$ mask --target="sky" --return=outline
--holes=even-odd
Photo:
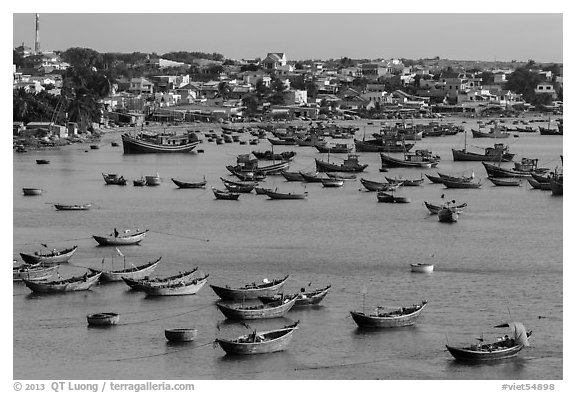
[[[404,58],[415,59],[436,57],[458,60],[512,61],[563,62],[563,13],[449,13],[415,13],[399,12],[355,13],[373,11],[368,7],[347,12],[330,13],[334,7],[325,8],[319,13],[308,13],[308,7],[295,12],[254,13],[244,7],[241,13],[215,13],[213,9],[203,13],[194,12],[166,13],[147,9],[145,13],[108,13],[106,6],[95,12],[62,13],[53,11],[43,12],[41,6],[36,8],[40,15],[40,50],[63,50],[73,47],[85,47],[101,52],[140,52],[161,54],[174,51],[218,52],[226,58],[243,59],[264,58],[268,52],[284,52],[289,60],[322,59],[348,57],[353,59],[368,58]],[[13,14],[13,48],[21,44],[34,48],[35,13],[15,10]],[[173,11],[178,7],[171,7],[162,11]],[[487,6],[482,10],[498,9]],[[227,10],[234,8],[220,7]]]

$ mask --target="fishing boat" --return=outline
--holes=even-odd
[[[393,178],[385,177],[387,181],[391,184],[398,184],[401,186],[420,186],[424,182],[424,178],[422,177],[419,179],[413,179]]]
[[[40,195],[42,194],[43,190],[38,188],[22,188],[23,195],[28,196],[35,196]]]
[[[55,209],[58,210],[76,211],[80,210],[80,211],[84,210],[88,210],[90,209],[92,205],[91,203],[86,203],[88,204],[54,204]]]
[[[115,174],[108,174],[102,173],[102,175],[107,185],[126,185],[127,181],[126,180],[123,176],[119,176]]]
[[[33,265],[26,264],[22,265],[13,267],[13,281],[21,281],[25,279],[32,281],[36,280],[37,281],[46,280],[54,274],[58,268],[58,266],[49,266]]]
[[[136,280],[142,279],[148,276],[153,273],[156,268],[161,260],[162,257],[143,265],[137,266],[132,265],[132,267],[119,270],[106,270],[93,268],[89,268],[90,271],[102,273],[100,280],[105,282],[122,281],[123,278],[130,278]]]
[[[90,149],[96,150],[100,148],[100,146],[96,144],[92,144],[91,146],[90,144]]]
[[[427,301],[422,301],[422,303],[418,305],[414,305],[407,307],[402,307],[395,309],[392,311],[385,311],[380,307],[377,308],[376,312],[368,315],[363,312],[357,311],[352,311],[350,312],[353,319],[360,328],[394,328],[414,325],[422,311],[427,305]]]
[[[294,172],[283,171],[281,172],[282,176],[287,180],[285,181],[302,181],[304,180],[300,172]]]
[[[488,175],[488,179],[496,186],[512,186],[516,187],[522,185],[522,179],[520,178],[496,178]]]
[[[414,264],[410,264],[411,268],[411,271],[417,273],[429,273],[433,272],[434,268],[434,264],[422,263],[412,263]]]
[[[197,329],[193,328],[173,328],[165,330],[165,336],[168,341],[173,342],[188,342],[192,341],[196,338],[197,334]]]
[[[133,186],[140,187],[142,187],[146,185],[146,178],[142,176],[140,179],[134,179],[133,182]]]
[[[121,234],[116,231],[110,235],[105,235],[101,236],[97,235],[93,235],[93,238],[102,246],[109,246],[132,245],[140,243],[144,239],[146,235],[149,230],[147,229],[142,231],[138,230],[134,231],[126,230]]]
[[[368,164],[359,164],[358,159],[359,156],[356,154],[348,154],[348,156],[343,163],[339,165],[324,161],[315,158],[316,166],[318,172],[361,172],[368,167]]]
[[[532,176],[532,173],[543,174],[550,170],[547,168],[538,168],[538,159],[522,158],[521,162],[514,162],[514,168],[503,168],[500,166],[485,162],[482,163],[486,170],[488,176],[500,178],[521,177],[528,177]]]
[[[344,181],[343,179],[331,178],[325,178],[321,180],[323,187],[332,188],[341,187],[344,185]]]
[[[292,339],[293,332],[298,329],[299,321],[291,325],[285,326],[280,329],[259,332],[255,331],[249,334],[241,336],[232,340],[217,338],[216,341],[225,352],[229,355],[248,355],[277,352],[284,350],[288,345]]]
[[[135,136],[126,133],[122,134],[122,139],[124,154],[138,154],[161,153],[187,153],[191,151],[201,143],[198,137],[193,131],[182,135],[177,135],[174,133],[146,133],[142,132]]]
[[[424,204],[430,212],[432,214],[437,214],[441,210],[445,203],[441,204],[435,204],[424,201]],[[455,201],[452,201],[453,206],[458,210],[458,213],[461,213],[466,206],[467,208],[467,203],[463,203],[458,205],[455,205]]]
[[[550,128],[546,128],[539,126],[539,131],[541,135],[563,135],[563,130],[559,128],[558,129]]]
[[[382,191],[378,191],[377,194],[377,198],[378,202],[389,203],[410,203],[410,199],[408,197],[402,196],[396,196],[392,194]]]
[[[537,181],[533,178],[528,177],[526,178],[528,182],[534,189],[545,190],[551,190],[551,187],[550,182],[546,182],[546,183]]]
[[[525,347],[530,346],[528,338],[531,336],[531,332],[527,332],[523,324],[518,322],[508,322],[494,327],[510,327],[512,337],[504,337],[492,343],[484,343],[484,339],[479,339],[479,343],[468,346],[459,347],[448,345],[446,347],[450,354],[458,361],[471,362],[478,362],[495,361],[514,357]]]
[[[206,283],[209,276],[210,275],[206,274],[203,276],[187,281],[174,282],[160,285],[151,285],[143,284],[142,289],[148,296],[176,296],[195,295]]]
[[[214,194],[216,199],[221,200],[238,200],[238,199],[240,195],[239,193],[221,190],[212,187],[212,190]]]
[[[402,152],[407,152],[411,150],[414,144],[410,143],[403,143],[397,140],[391,140],[380,138],[375,138],[377,139],[359,141],[361,140],[354,139],[354,141],[356,152],[385,152],[389,153]]]
[[[551,177],[550,183],[550,187],[552,192],[552,195],[559,196],[559,195],[563,195],[563,174],[555,174],[555,175]]]
[[[305,306],[310,305],[316,305],[320,303],[325,297],[328,293],[331,287],[331,284],[323,288],[314,290],[307,290],[303,287],[300,292],[301,293],[293,294],[298,297],[294,306],[295,307]],[[257,298],[264,303],[269,303],[281,300],[285,298],[285,294],[278,294],[271,296],[261,296]]]
[[[472,172],[471,176],[457,176],[445,174],[438,172],[438,176],[442,179],[442,184],[444,180],[448,180],[454,182],[471,182],[473,181],[475,177],[474,172]]]
[[[473,138],[508,138],[510,134],[509,134],[505,128],[499,127],[494,127],[488,132],[484,132],[477,130],[471,129],[472,134]]]
[[[126,277],[122,277],[122,279],[131,289],[136,290],[143,290],[144,286],[148,287],[164,285],[169,284],[176,284],[184,282],[188,282],[194,279],[194,273],[197,271],[198,267],[197,267],[192,270],[186,272],[182,272],[171,276],[165,277],[157,277],[151,278],[147,277],[140,279],[134,279]]]
[[[157,175],[153,175],[145,176],[146,182],[146,186],[156,186],[160,185],[161,181],[159,174],[155,174]]]
[[[223,300],[251,300],[256,299],[261,296],[268,296],[275,295],[282,288],[289,276],[288,274],[285,277],[273,280],[263,279],[261,284],[252,283],[244,285],[243,287],[231,288],[228,286],[222,286],[210,285],[216,294]]]
[[[425,174],[426,177],[433,183],[438,184],[442,184],[442,178],[440,176],[436,176],[428,174]]]
[[[323,177],[318,174],[318,172],[314,173],[308,172],[301,172],[303,171],[299,172],[299,173],[304,181],[306,182],[313,183],[321,183],[323,178]]]
[[[352,147],[347,145],[348,144],[344,143],[329,144],[325,142],[326,143],[318,143],[314,145],[319,152],[322,153],[349,153],[352,151]]]
[[[448,204],[446,204],[442,206],[442,208],[437,212],[439,222],[448,223],[453,223],[458,221],[459,215],[458,211],[455,207]]]
[[[266,195],[271,199],[281,200],[285,200],[306,199],[308,195],[308,192],[306,191],[303,193],[291,193],[293,192],[286,193],[282,193],[277,191],[277,189],[273,190],[269,189],[264,189],[263,192]]]
[[[232,174],[242,181],[252,181],[263,180],[266,178],[266,174],[256,171],[251,171],[241,172],[234,169],[235,167],[229,165],[225,167],[230,171],[231,175]]]
[[[325,174],[330,178],[334,179],[338,179],[346,181],[349,180],[355,180],[357,176],[353,173],[338,173],[326,172]]]
[[[443,179],[443,183],[446,188],[463,189],[476,189],[481,187],[482,183],[481,181],[477,182],[467,181],[456,181],[445,179]]]
[[[271,189],[262,187],[254,187],[254,188],[256,195],[266,195],[266,191],[272,191]]]
[[[465,139],[465,144],[463,149],[452,149],[453,159],[455,161],[478,161],[501,162],[509,162],[514,158],[515,154],[509,152],[509,147],[501,143],[495,144],[494,143],[494,147],[489,147],[485,148],[483,154],[467,151],[466,138]]]
[[[40,281],[23,279],[23,281],[28,288],[33,292],[42,293],[60,293],[78,291],[89,290],[92,286],[96,284],[101,274],[100,272],[93,272],[83,274],[85,275],[72,277],[68,279],[63,279],[55,281]]]
[[[42,165],[50,164],[50,161],[45,159],[37,159],[36,162],[37,164]]]
[[[379,182],[368,180],[360,177],[360,181],[363,186],[369,191],[393,191],[398,188],[401,184],[393,184],[385,182]]]
[[[33,265],[40,264],[46,266],[54,265],[68,262],[73,255],[76,251],[78,247],[76,244],[75,246],[63,249],[54,249],[51,251],[42,253],[41,251],[35,251],[34,254],[20,253],[22,260],[26,263]]]
[[[295,145],[297,144],[295,139],[279,139],[267,138],[269,142],[273,145]]]
[[[222,182],[223,182],[226,189],[231,192],[240,193],[250,193],[258,183],[256,182],[245,182],[241,183],[228,180],[221,177]]]
[[[383,167],[405,167],[428,168],[436,167],[440,161],[440,157],[432,154],[429,150],[417,150],[413,153],[405,153],[403,159],[399,159],[383,153],[380,153],[381,161]]]
[[[290,297],[286,296],[284,300],[265,304],[238,304],[234,305],[230,304],[225,304],[221,302],[216,303],[216,305],[221,312],[229,319],[240,320],[265,319],[283,317],[294,305],[297,299],[297,296]]]
[[[102,313],[96,313],[87,315],[87,321],[89,326],[110,326],[118,324],[119,320],[119,314],[111,312],[106,312]]]
[[[238,172],[246,172],[259,173],[264,175],[273,174],[279,174],[283,171],[288,170],[288,169],[292,161],[283,161],[264,166],[259,166],[258,159],[251,159],[249,154],[242,154],[237,157],[237,166],[227,166],[227,169],[233,173],[233,171]]]
[[[186,182],[178,180],[171,178],[171,181],[179,188],[183,189],[200,188],[205,188],[207,183],[205,176],[202,181],[196,182]]]
[[[257,159],[262,160],[268,160],[287,161],[292,160],[295,156],[297,152],[291,151],[287,151],[279,153],[274,153],[273,150],[268,150],[263,152],[259,151],[252,151],[252,153]]]

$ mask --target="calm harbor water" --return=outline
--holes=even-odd
[[[464,134],[419,140],[415,148],[428,148],[443,158],[437,171],[448,173],[471,173],[485,182],[478,190],[450,190],[426,180],[423,186],[398,189],[397,194],[411,197],[412,204],[378,204],[374,193],[364,191],[359,181],[347,181],[343,188],[327,189],[320,184],[287,183],[282,176],[270,176],[261,185],[282,191],[309,192],[308,200],[276,201],[255,194],[241,195],[239,201],[216,201],[210,189],[178,190],[169,178],[192,181],[206,177],[209,186],[223,188],[220,177],[230,177],[224,165],[233,164],[237,154],[270,149],[269,143],[262,140],[258,146],[204,143],[198,147],[206,152],[177,155],[122,155],[122,147],[112,147],[110,141],[120,141],[120,131],[106,133],[98,150],[90,150],[88,145],[72,145],[58,150],[13,154],[13,253],[35,251],[45,242],[49,247],[80,246],[70,264],[59,267],[62,277],[85,272],[85,267],[113,267],[120,270],[124,263],[113,247],[98,247],[91,235],[112,233],[113,228],[150,228],[150,232],[140,246],[121,247],[127,263],[140,264],[162,256],[156,275],[168,275],[198,266],[201,272],[210,274],[209,283],[234,286],[290,274],[285,292],[295,292],[305,285],[315,289],[331,283],[332,289],[319,307],[289,311],[285,318],[247,322],[257,330],[280,327],[298,319],[302,323],[286,351],[259,356],[229,357],[212,344],[215,337],[231,338],[248,332],[240,323],[226,321],[214,304],[218,298],[207,284],[196,296],[150,298],[119,283],[99,285],[89,291],[46,296],[33,294],[22,284],[13,284],[14,379],[370,379],[413,380],[512,379],[516,380],[563,379],[562,197],[552,197],[549,191],[534,190],[527,183],[520,187],[494,187],[479,162],[452,162],[451,149],[464,147]],[[490,364],[469,366],[457,363],[445,349],[445,344],[469,344],[482,335],[488,339],[508,332],[491,328],[511,317],[533,331],[531,343],[516,359]],[[381,331],[359,331],[348,311],[416,304],[424,298],[430,302],[415,327]],[[537,157],[543,167],[559,167],[563,137],[523,134],[503,140],[518,157]],[[422,201],[441,202],[441,195],[469,205],[456,224],[443,224],[428,213]],[[394,169],[381,174],[378,153],[360,153],[360,162],[370,164],[361,177],[382,182],[385,175],[419,179],[422,173],[436,174],[436,170]],[[274,151],[296,150],[297,154],[289,170],[314,170],[314,157],[327,158],[310,147],[282,146]],[[197,340],[187,345],[171,345],[164,339],[164,328],[197,327]],[[120,325],[107,329],[87,328],[86,314],[106,311],[120,313]],[[132,187],[130,180],[157,173],[163,178],[159,187]],[[55,211],[51,203],[90,203],[94,208],[84,212]],[[104,185],[101,172],[122,174],[130,183],[125,187]],[[409,264],[417,262],[435,263],[437,269],[431,274],[411,274]],[[40,197],[22,197],[21,187],[39,187],[47,191]],[[468,138],[468,146],[490,147],[495,141]],[[192,129],[221,131],[217,125],[191,125]],[[50,165],[36,165],[38,158],[50,159]],[[466,119],[466,128],[475,126],[474,120]],[[345,156],[333,154],[333,162]]]

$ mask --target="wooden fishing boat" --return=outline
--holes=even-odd
[[[283,171],[281,172],[282,176],[287,180],[285,181],[302,181],[304,180],[300,172],[294,172]]]
[[[440,157],[433,155],[430,151],[426,150],[416,150],[415,153],[405,153],[403,159],[399,159],[383,153],[380,153],[381,161],[383,167],[405,167],[428,168],[436,167],[440,161]]]
[[[249,334],[241,336],[232,340],[217,338],[216,341],[225,352],[229,355],[249,355],[282,351],[286,348],[292,339],[293,332],[298,328],[299,321],[291,325],[286,326],[280,329],[259,332],[255,331]]]
[[[409,307],[402,307],[388,312],[382,311],[379,306],[375,313],[367,315],[363,312],[355,311],[350,312],[353,319],[360,328],[394,328],[414,325],[422,311],[427,305],[427,301],[422,301],[422,303],[418,305],[413,305]]]
[[[266,191],[272,191],[271,189],[262,187],[255,187],[254,189],[257,195],[266,195]]]
[[[142,279],[149,276],[152,272],[153,273],[160,261],[161,261],[162,257],[143,265],[138,266],[134,266],[120,270],[106,270],[94,268],[89,268],[90,271],[102,273],[100,280],[105,282],[120,281],[124,278],[130,278],[136,280]]]
[[[368,180],[360,177],[360,181],[363,186],[369,191],[393,191],[399,187],[399,184],[394,184],[383,182],[379,182]]]
[[[533,178],[528,177],[526,178],[528,182],[534,189],[545,190],[549,190],[551,189],[549,181],[548,183],[542,183],[538,181]]]
[[[107,185],[126,185],[127,181],[126,180],[123,176],[119,176],[115,174],[108,174],[102,173],[102,175]]]
[[[207,183],[205,176],[202,181],[196,182],[186,182],[178,180],[171,178],[172,182],[179,188],[183,189],[198,188],[205,188],[205,187]]]
[[[299,173],[304,181],[306,182],[315,183],[321,183],[323,178],[316,172],[317,173],[303,172],[299,172]]]
[[[430,203],[426,201],[424,201],[424,205],[427,207],[431,214],[437,214],[441,210],[445,203],[439,205]],[[463,203],[458,205],[455,205],[455,201],[452,201],[453,206],[458,210],[458,214],[459,212],[460,214],[467,205],[467,203]]]
[[[150,285],[144,284],[141,289],[149,296],[177,296],[194,295],[205,285],[209,276],[208,273],[202,277],[195,278],[185,282],[175,282],[159,285]]]
[[[118,324],[119,320],[119,314],[111,312],[105,312],[103,313],[96,313],[87,315],[87,319],[88,325],[93,326],[110,326]]]
[[[318,143],[314,145],[319,152],[322,153],[349,153],[352,151],[352,147],[347,145],[346,143],[329,144],[325,142],[326,143]]]
[[[477,130],[471,129],[472,134],[473,138],[508,138],[510,134],[507,132],[505,128],[499,127],[494,127],[488,132],[484,132]]]
[[[91,272],[93,273],[86,273],[81,276],[72,277],[68,279],[64,279],[56,281],[48,281],[42,282],[35,280],[22,279],[25,284],[31,291],[39,293],[59,293],[77,291],[89,290],[93,285],[97,283],[101,273]]]
[[[248,172],[257,173],[265,175],[272,174],[279,174],[283,171],[288,170],[288,169],[292,161],[283,161],[264,166],[259,166],[257,159],[250,159],[248,155],[240,155],[237,159],[237,166],[231,166],[226,168],[232,172],[232,173],[237,172]]]
[[[437,212],[439,222],[450,223],[452,223],[457,222],[459,215],[458,211],[454,206],[450,206],[446,204],[442,206],[442,208]]]
[[[539,131],[541,135],[563,135],[563,129],[561,128],[556,129],[554,128],[547,128],[539,126]]]
[[[398,184],[402,186],[420,186],[424,182],[424,178],[416,179],[411,179],[393,178],[385,177],[387,181],[391,184]]]
[[[174,133],[141,133],[133,137],[127,133],[122,134],[122,139],[124,154],[137,154],[160,153],[187,153],[191,151],[201,143],[198,137],[194,132],[189,132],[183,135],[177,135]]]
[[[146,185],[146,178],[144,177],[139,178],[141,179],[134,179],[133,182],[133,186],[140,187],[142,187]]]
[[[551,177],[550,184],[551,192],[552,190],[552,195],[557,195],[555,196],[563,195],[563,174],[555,174],[555,175]]]
[[[343,179],[331,178],[324,178],[323,180],[322,178],[322,183],[323,187],[334,188],[338,187],[342,187],[344,185],[344,181]]]
[[[161,179],[159,175],[157,174],[155,175],[145,176],[146,182],[146,186],[156,186],[160,185],[161,181]]]
[[[320,303],[325,297],[331,288],[331,284],[325,287],[320,289],[308,291],[304,288],[301,289],[301,292],[290,296],[298,296],[294,307],[304,306],[311,305],[316,305]],[[272,296],[261,296],[257,298],[264,303],[269,303],[285,299],[285,295],[281,294],[277,294]]]
[[[361,172],[368,167],[368,164],[359,164],[358,159],[359,156],[356,154],[348,154],[348,157],[344,160],[343,164],[339,165],[328,162],[323,161],[315,158],[316,166],[318,172]]]
[[[522,185],[522,181],[521,178],[497,178],[489,176],[488,175],[488,179],[496,186],[513,186],[517,187]]]
[[[306,191],[303,193],[283,193],[277,192],[277,190],[265,189],[263,191],[265,195],[267,195],[270,199],[283,200],[287,200],[306,199],[308,195],[308,192]]]
[[[26,265],[17,266],[13,267],[13,281],[21,281],[24,279],[31,281],[37,280],[36,281],[46,280],[54,274],[58,268],[58,266],[48,266],[34,265],[24,264]]]
[[[76,244],[75,246],[59,250],[55,249],[51,251],[43,253],[40,251],[35,251],[34,254],[20,253],[22,260],[26,263],[33,265],[40,264],[46,266],[54,265],[68,262],[73,255],[76,251],[78,247]]]
[[[509,327],[511,331],[512,337],[506,336],[492,343],[484,344],[481,338],[477,344],[463,347],[458,347],[446,345],[447,350],[456,360],[466,362],[478,362],[495,361],[514,357],[525,347],[529,346],[529,338],[532,332],[527,332],[522,323],[516,322],[508,322],[494,327]]]
[[[494,144],[494,147],[485,148],[483,153],[477,153],[471,152],[466,149],[466,143],[464,149],[452,149],[453,159],[455,161],[478,161],[501,162],[509,162],[514,158],[515,154],[508,152],[509,147],[501,143],[497,144]]]
[[[425,174],[425,175],[432,183],[441,184],[442,184],[442,178],[440,176],[436,176],[428,174]]]
[[[354,180],[357,178],[356,174],[352,173],[337,173],[327,172],[325,173],[329,178],[342,180],[346,181],[349,180]]]
[[[283,317],[294,305],[297,299],[297,296],[290,297],[286,296],[284,300],[265,304],[257,304],[253,305],[241,304],[233,305],[220,302],[216,303],[218,308],[228,319],[241,320],[264,319]]]
[[[482,184],[480,181],[476,183],[475,182],[459,181],[455,181],[451,180],[443,179],[443,183],[446,188],[468,189],[473,189],[480,188]]]
[[[131,245],[138,244],[144,239],[146,235],[149,230],[147,229],[142,231],[136,230],[137,231],[125,230],[123,234],[114,233],[110,235],[98,236],[100,235],[93,235],[93,238],[102,246],[110,246]]]
[[[254,188],[258,183],[256,182],[246,182],[242,183],[230,181],[223,178],[221,178],[222,182],[223,182],[225,187],[229,192],[238,193],[251,193]]]
[[[473,171],[471,176],[456,176],[445,174],[438,172],[438,176],[442,179],[442,184],[444,180],[448,180],[454,182],[470,182],[474,181],[475,176]]]
[[[295,145],[298,143],[296,143],[295,139],[279,139],[267,138],[269,142],[273,145]]]
[[[361,140],[354,139],[354,141],[356,152],[385,152],[389,153],[400,152],[407,152],[411,150],[414,144],[410,143],[402,143],[396,140],[390,140],[379,138],[375,138],[377,139],[359,141]]]
[[[548,172],[549,168],[538,168],[538,159],[522,158],[521,162],[514,162],[514,168],[503,168],[500,166],[485,162],[482,163],[486,170],[488,176],[500,178],[513,177],[531,177],[533,172],[534,173],[542,175]]]
[[[256,299],[261,296],[268,296],[275,295],[282,288],[289,276],[288,274],[284,277],[279,279],[275,279],[271,281],[264,278],[260,284],[253,283],[244,285],[243,287],[231,288],[229,286],[221,287],[223,286],[210,285],[216,294],[223,300],[251,300]]]
[[[22,188],[23,195],[28,196],[35,196],[40,195],[42,194],[43,190],[39,188]]]
[[[197,334],[197,329],[193,328],[173,328],[165,330],[165,336],[168,341],[173,342],[188,342],[192,341],[196,338]]]
[[[80,210],[80,211],[84,210],[88,210],[90,209],[92,205],[91,203],[86,203],[88,204],[54,204],[55,209],[57,210],[76,211]]]
[[[238,200],[240,194],[238,193],[227,191],[220,190],[213,187],[212,186],[212,190],[214,194],[216,199],[221,200]]]
[[[50,164],[50,161],[45,159],[37,159],[36,162],[37,164],[42,165]]]
[[[251,171],[241,172],[234,169],[235,167],[228,165],[230,166],[226,166],[226,167],[230,172],[240,180],[243,181],[256,181],[263,180],[266,178],[266,174],[256,171]]]
[[[389,203],[410,203],[410,199],[408,197],[400,196],[396,196],[392,194],[384,192],[385,191],[378,191],[377,194],[377,198],[378,202]]]
[[[157,277],[151,278],[147,277],[140,279],[135,279],[126,277],[122,277],[122,279],[131,289],[136,290],[143,290],[144,286],[148,287],[164,285],[169,284],[176,284],[190,281],[194,279],[194,273],[197,271],[198,267],[197,267],[190,271],[178,273],[178,274],[166,277]]]
[[[257,159],[262,160],[266,160],[287,161],[292,160],[295,156],[297,152],[291,151],[287,151],[279,153],[274,153],[273,150],[268,150],[263,152],[259,151],[252,151],[252,153]]]
[[[434,268],[434,264],[422,263],[412,263],[414,264],[410,264],[411,268],[411,271],[417,273],[429,273],[433,272]]]

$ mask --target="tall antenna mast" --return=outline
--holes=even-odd
[[[39,54],[40,52],[39,32],[40,25],[39,18],[39,13],[35,14],[35,41],[34,50],[35,54]]]

